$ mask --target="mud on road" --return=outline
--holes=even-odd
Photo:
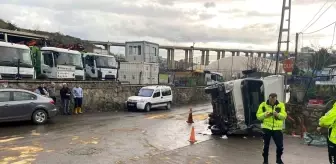
[[[28,164],[32,163],[43,164],[126,164],[132,163],[139,164],[155,164],[160,163],[175,164],[187,164],[191,163],[198,164],[223,164],[223,162],[230,164],[253,164],[262,163],[261,158],[262,140],[259,138],[247,137],[249,138],[235,137],[230,137],[226,140],[221,138],[209,135],[204,135],[207,126],[206,122],[207,116],[211,111],[211,105],[206,104],[193,107],[193,118],[195,122],[192,126],[187,124],[186,121],[188,117],[189,107],[173,109],[169,111],[165,110],[159,110],[148,113],[138,112],[103,113],[93,114],[87,114],[75,116],[61,116],[56,118],[47,125],[36,126],[26,122],[0,124],[0,164]],[[284,159],[286,163],[294,164],[315,163],[313,164],[327,163],[327,159],[326,148],[319,148],[306,146],[301,144],[300,140],[296,138],[286,137],[285,142],[285,152]],[[195,128],[197,143],[191,146],[188,140],[193,125]],[[275,155],[274,144],[271,145],[271,159],[274,159]]]

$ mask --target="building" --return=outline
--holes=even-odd
[[[125,52],[126,60],[130,62],[139,62],[158,63],[159,61],[159,44],[149,42],[145,41],[134,41],[130,42],[126,42],[125,45]]]

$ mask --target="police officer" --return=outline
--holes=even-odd
[[[323,116],[319,119],[319,126],[317,130],[320,131],[321,127],[325,127],[328,128],[328,149],[329,163],[332,164],[336,164],[336,122],[335,124],[336,118],[336,102],[331,109]]]
[[[264,159],[264,160],[263,164],[268,164],[268,161],[269,145],[272,137],[276,145],[276,163],[279,164],[283,164],[281,157],[283,153],[283,135],[282,131],[283,127],[283,123],[287,116],[284,103],[278,101],[277,99],[277,95],[276,93],[272,93],[269,95],[269,99],[265,102],[261,103],[259,107],[256,115],[258,120],[262,121],[262,129],[264,134],[263,136],[264,146],[262,155]]]

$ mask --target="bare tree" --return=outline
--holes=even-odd
[[[246,62],[247,68],[248,69],[256,69],[257,72],[263,72],[270,73],[272,72],[269,68],[272,63],[273,65],[272,60],[270,60],[265,58],[259,57],[248,57],[247,64]]]

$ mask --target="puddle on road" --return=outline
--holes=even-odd
[[[80,137],[78,136],[72,136],[71,140],[70,145],[79,144],[85,145],[92,144],[96,145],[98,144],[100,139],[96,137],[93,137],[89,138],[91,137],[84,139],[80,139]]]
[[[0,164],[31,164],[34,160],[35,162],[37,154],[43,151],[44,149],[40,147],[36,146],[22,146],[20,147],[16,147],[4,148],[0,149],[0,151],[6,152],[6,154],[15,154],[15,156],[13,155],[4,157],[1,161],[0,159]]]
[[[152,115],[148,115],[147,114],[146,119],[170,119],[183,120],[187,120],[189,114],[170,115],[168,114],[150,114]],[[199,114],[193,114],[193,120],[196,121],[202,121],[207,119],[209,113],[199,113],[201,114],[197,113]]]
[[[14,138],[0,139],[0,143],[5,143],[14,141],[25,138],[23,137],[12,137]]]
[[[132,132],[139,131],[143,131],[143,129],[137,128],[117,128],[113,129],[110,129],[110,132]]]

